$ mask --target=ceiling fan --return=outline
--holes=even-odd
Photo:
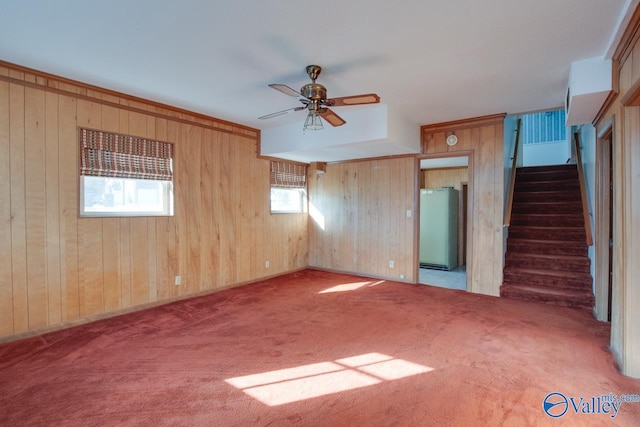
[[[303,86],[299,92],[284,84],[269,84],[268,86],[290,96],[297,97],[303,105],[276,112],[259,117],[259,119],[268,119],[289,113],[293,111],[299,111],[307,109],[309,111],[304,126],[304,130],[317,130],[323,128],[321,117],[325,119],[332,126],[341,126],[347,122],[328,107],[333,107],[380,103],[380,97],[374,93],[327,99],[327,89],[322,85],[315,82],[321,72],[321,67],[317,65],[310,65],[306,67],[306,71],[312,82]]]

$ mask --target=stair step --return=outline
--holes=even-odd
[[[512,213],[537,214],[582,214],[582,203],[579,201],[551,202],[528,202],[514,201],[512,209]]]
[[[507,250],[512,252],[540,254],[555,255],[587,256],[588,247],[585,242],[574,241],[554,240],[520,239],[509,237],[507,240]]]
[[[535,182],[520,181],[516,179],[514,191],[517,193],[522,192],[555,191],[566,190],[580,190],[579,183],[577,180],[563,180],[559,181],[555,180],[545,181],[533,181]]]
[[[518,169],[516,176],[516,181],[523,182],[557,181],[562,181],[569,180],[574,181],[578,179],[578,172],[576,167],[574,165],[573,169],[543,170],[533,171],[529,171],[525,169]]]
[[[557,240],[586,242],[586,233],[584,227],[561,227],[539,226],[510,226],[508,232],[509,237],[517,239]]]
[[[584,227],[584,219],[582,214],[536,214],[514,213],[511,218],[511,226],[539,226],[562,227]]]
[[[541,286],[563,289],[592,289],[592,279],[589,273],[566,271],[560,271],[520,268],[516,268],[506,267],[503,273],[503,283]]]
[[[533,202],[552,202],[575,201],[581,201],[581,194],[578,188],[569,188],[571,189],[560,190],[538,191],[531,191],[514,193],[514,201]]]
[[[585,256],[549,255],[512,252],[507,252],[505,260],[505,268],[515,268],[539,270],[568,271],[590,274],[590,259]]]
[[[573,170],[577,170],[577,164],[558,164],[556,165],[530,166],[522,167],[517,167],[517,172],[524,173],[534,173],[554,171]]]
[[[588,309],[592,309],[595,301],[593,294],[590,290],[579,290],[555,289],[542,286],[519,285],[503,284],[500,289],[500,296],[515,299],[540,302],[560,306]]]

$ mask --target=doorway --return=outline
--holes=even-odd
[[[462,290],[467,290],[467,243],[469,180],[469,156],[461,156],[420,159],[419,182],[420,193],[419,202],[420,219],[418,229],[418,283],[426,285]],[[455,227],[455,232],[442,235],[443,230]],[[438,198],[446,197],[449,201],[444,204]],[[445,262],[432,261],[444,257]],[[435,209],[443,212],[434,213]]]
[[[463,181],[461,184],[461,188],[459,206],[459,219],[460,217],[459,226],[459,264],[466,267],[467,233],[467,228],[468,196],[468,181]]]
[[[613,119],[598,133],[596,149],[596,219],[595,276],[596,316],[598,320],[611,322],[612,315],[613,275],[614,255],[614,224],[613,207],[615,195],[614,180],[615,154],[613,136]]]
[[[607,287],[608,291],[607,302],[607,321],[611,323],[612,312],[611,314],[612,306],[613,270],[613,248],[614,246],[613,241],[614,237],[613,228],[613,217],[612,219],[614,197],[613,190],[613,145],[611,139],[611,134],[607,140],[609,158],[608,167],[609,169],[607,186],[609,191],[608,197],[609,197],[608,209],[609,225],[608,229],[609,231],[609,237],[608,241],[609,247],[608,272],[608,282]]]
[[[537,166],[558,165],[567,163],[567,159],[572,157],[572,148],[574,154],[575,152],[573,145],[568,137],[570,135],[565,124],[566,120],[564,109],[525,114],[521,115],[522,124],[521,133],[521,139],[522,143],[520,151],[522,158],[522,166],[526,167]]]

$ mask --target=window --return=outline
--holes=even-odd
[[[274,213],[299,213],[304,212],[304,207],[305,195],[303,189],[285,188],[277,188],[271,187],[271,211]]]
[[[300,213],[305,212],[306,202],[306,166],[302,165],[278,161],[271,161],[271,213]]]
[[[173,216],[173,144],[136,137],[80,128],[80,217],[129,216]]]
[[[524,144],[531,144],[549,142],[566,141],[566,127],[565,123],[566,119],[564,110],[556,110],[554,111],[549,111],[524,115],[522,117],[522,132]]]

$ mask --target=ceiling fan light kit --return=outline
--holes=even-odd
[[[314,111],[310,111],[307,116],[304,124],[303,129],[304,131],[309,130],[319,130],[323,129],[323,124],[320,115],[316,114]]]
[[[322,85],[315,82],[321,72],[322,68],[317,65],[310,65],[305,68],[307,73],[312,82],[303,86],[299,92],[284,84],[269,84],[268,86],[290,96],[298,97],[303,106],[296,107],[269,114],[259,117],[259,119],[268,119],[289,113],[293,111],[300,111],[307,108],[308,112],[304,125],[303,130],[318,130],[323,129],[322,117],[332,126],[336,127],[344,124],[347,122],[328,107],[333,107],[379,103],[380,99],[378,95],[373,93],[328,99],[326,88]]]

